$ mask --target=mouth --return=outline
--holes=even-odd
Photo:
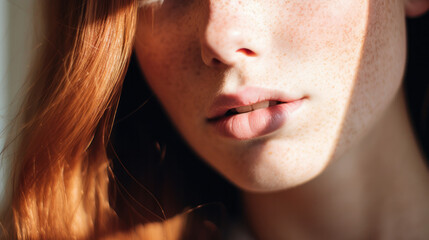
[[[232,115],[242,114],[254,111],[261,109],[267,108],[281,104],[285,103],[287,102],[283,102],[274,100],[267,100],[250,105],[246,105],[233,108],[227,110],[225,113],[212,118],[207,119],[210,121],[215,121],[221,118],[225,117],[234,116]]]
[[[305,97],[296,98],[290,97],[282,92],[273,90],[269,90],[258,88],[251,88],[249,87],[235,94],[221,95],[216,98],[206,118],[208,123],[215,131],[215,133],[228,138],[239,140],[246,140],[262,136],[273,132],[281,128],[286,122],[294,111],[299,108],[304,101]]]

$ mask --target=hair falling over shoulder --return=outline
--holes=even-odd
[[[107,1],[87,0],[71,0],[67,1],[45,0],[43,2],[45,33],[41,52],[34,70],[30,78],[30,89],[24,104],[23,124],[16,156],[13,160],[13,187],[11,209],[4,222],[6,239],[90,239],[109,238],[118,231],[118,219],[109,202],[108,189],[110,171],[106,148],[119,98],[123,79],[132,52],[137,16],[138,2],[134,0],[111,0]]]

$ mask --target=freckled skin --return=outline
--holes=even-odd
[[[380,117],[391,102],[400,87],[405,64],[405,34],[403,2],[399,0],[328,0],[324,1],[232,0],[166,0],[163,6],[153,11],[149,8],[141,9],[135,48],[140,64],[149,84],[164,106],[172,121],[184,137],[199,155],[227,178],[243,189],[254,191],[269,191],[289,188],[306,182],[320,174],[329,163],[338,159],[350,149],[362,136],[371,131],[374,122]],[[227,139],[216,133],[206,121],[207,113],[215,97],[222,93],[234,93],[246,86],[279,89],[294,97],[307,97],[306,101],[281,129],[273,133],[259,138],[243,141]],[[236,50],[244,48],[252,50],[253,56]]]

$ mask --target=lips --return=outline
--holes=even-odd
[[[235,94],[224,94],[216,98],[209,111],[207,119],[209,124],[214,128],[216,133],[226,137],[241,140],[251,139],[265,135],[275,131],[284,125],[290,114],[297,109],[303,102],[304,98],[294,97],[289,96],[280,91],[257,88],[252,88],[248,87]]]
[[[273,106],[278,104],[282,102],[272,101],[264,101],[256,103],[251,105],[247,105],[235,108],[228,110],[226,114],[225,115],[229,116],[227,115],[239,114],[249,112]]]

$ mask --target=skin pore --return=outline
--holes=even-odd
[[[313,239],[322,237],[328,239],[418,239],[427,236],[429,189],[428,174],[411,129],[401,88],[406,56],[405,15],[419,15],[427,10],[429,3],[425,0],[329,0],[325,1],[229,0],[165,0],[162,6],[154,9],[145,7],[141,10],[135,48],[140,65],[150,86],[159,99],[177,128],[194,150],[208,163],[243,190],[246,215],[253,233],[260,239]],[[233,139],[220,135],[208,120],[208,111],[219,96],[246,92],[249,87],[281,91],[295,99],[304,99],[303,103],[280,129],[270,134],[244,140]]]

